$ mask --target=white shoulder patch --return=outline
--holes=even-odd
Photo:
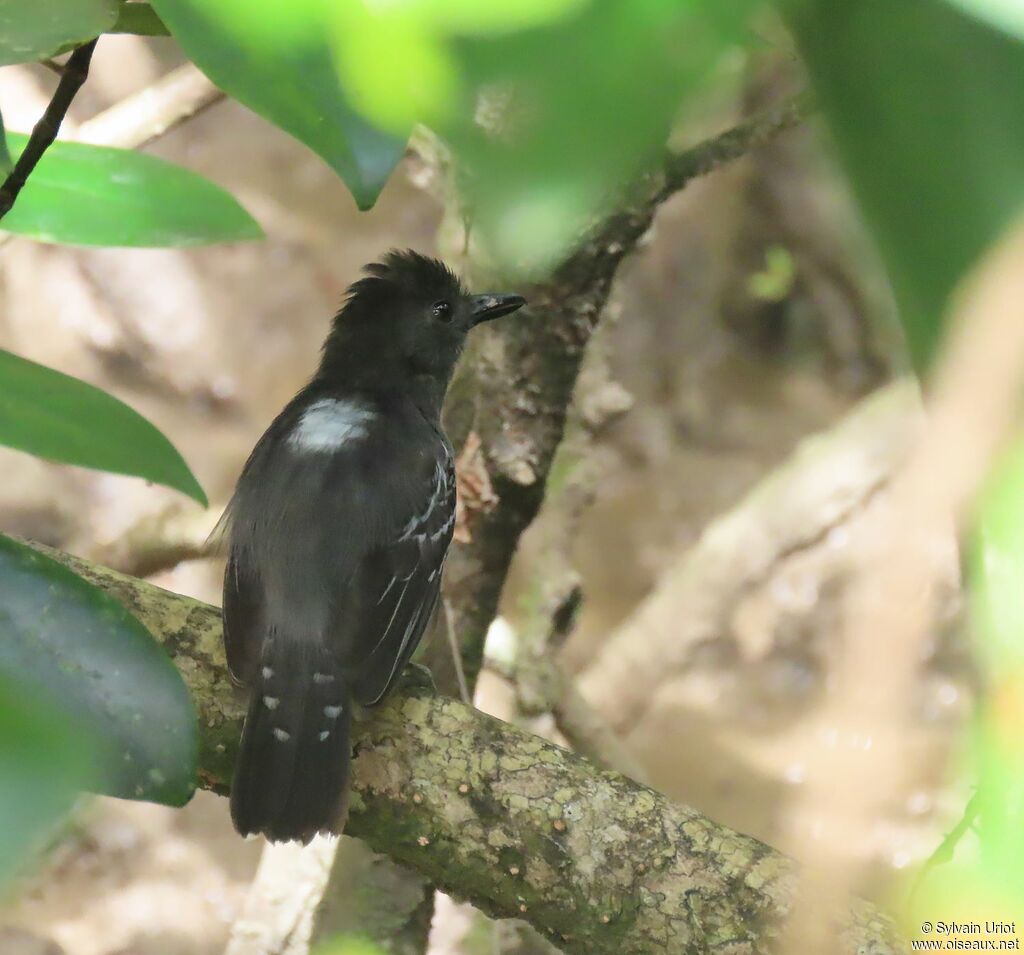
[[[288,438],[288,443],[298,451],[315,453],[336,451],[346,444],[363,439],[367,433],[367,427],[375,416],[374,412],[361,402],[348,399],[320,399],[310,406],[302,415],[298,423]]]

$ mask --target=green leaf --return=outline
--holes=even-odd
[[[165,161],[128,150],[59,141],[50,146],[30,176],[11,211],[0,222],[0,228],[41,241],[89,246],[180,247],[219,242],[263,238],[262,230],[232,196],[204,178]],[[7,138],[16,159],[24,148],[28,136],[9,132]]]
[[[340,6],[336,34],[339,74],[350,97],[360,113],[376,124],[399,135],[407,133],[418,120],[436,128],[451,119],[464,94],[458,65],[444,37],[409,14],[407,9],[372,11],[360,0]]]
[[[981,493],[968,554],[971,626],[984,675],[985,694],[981,704],[974,748],[979,768],[977,801],[981,820],[979,831],[985,863],[1009,885],[1020,884],[1024,846],[1024,703],[1024,434],[1018,434],[1012,446],[1003,454]]]
[[[335,41],[339,72],[346,90],[361,113],[383,128],[403,133],[419,121],[435,126],[455,118],[458,106],[468,119],[474,112],[464,98],[462,67],[452,40],[457,37],[504,36],[567,18],[588,6],[591,0],[465,0],[406,0],[402,3],[384,5],[365,0],[353,0],[335,7]]]
[[[0,65],[34,61],[48,57],[69,46],[77,45],[93,38],[109,29],[116,20],[118,9],[117,0],[47,0],[43,3],[33,3],[26,0],[0,0]]]
[[[313,149],[343,178],[360,209],[370,208],[403,152],[404,140],[379,131],[356,114],[341,91],[330,48],[330,4],[319,0],[218,0],[153,0],[155,8],[189,56],[218,86]]]
[[[97,781],[94,766],[95,742],[75,724],[57,711],[46,698],[30,696],[12,680],[0,677],[0,885],[18,872],[26,856],[40,849],[54,825],[71,807],[78,792],[93,787]]]
[[[126,2],[122,0],[116,20],[110,29],[109,33],[120,33],[149,36],[169,36],[170,32],[159,16],[149,3],[139,2]]]
[[[982,637],[979,648],[993,675],[1002,674],[1014,669],[1024,670],[1024,438],[1019,438],[994,470],[981,497],[970,554],[972,620]]]
[[[101,742],[100,787],[107,794],[177,805],[187,802],[195,787],[197,743],[196,715],[188,692],[176,668],[147,630],[114,599],[82,580],[63,565],[13,540],[0,536],[0,673],[59,702],[71,721],[94,733]]]
[[[785,6],[841,156],[890,273],[911,352],[919,370],[927,367],[939,341],[950,292],[979,255],[1022,209],[1024,197],[1024,44],[939,0],[788,0]]]
[[[988,22],[992,25],[1009,33],[1016,34],[1018,38],[1024,39],[1024,7],[1019,0],[946,0],[970,14]]]
[[[523,273],[550,269],[595,218],[623,204],[622,193],[661,160],[679,112],[710,84],[747,36],[752,0],[707,3],[700,0],[506,0],[475,4],[468,0],[405,0],[395,3],[350,0],[333,6],[339,74],[355,105],[373,122],[399,129],[416,119],[433,127],[456,155],[460,190],[471,213],[474,234],[500,271]]]
[[[594,0],[491,0],[483,4],[477,0],[404,0],[398,7],[403,18],[410,22],[418,22],[425,28],[438,28],[464,35],[503,35],[544,25],[578,12],[591,4]],[[358,4],[367,7],[366,0],[355,0]],[[374,4],[378,9],[386,5]]]
[[[385,950],[375,942],[367,938],[346,934],[320,941],[312,951],[310,955],[386,955]]]
[[[0,349],[0,443],[44,458],[90,468],[137,476],[183,492],[205,506],[207,501],[202,489],[176,449],[151,423],[118,399],[87,383],[4,351]]]

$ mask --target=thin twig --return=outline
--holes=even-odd
[[[968,802],[959,821],[945,836],[940,844],[926,861],[914,879],[905,908],[906,911],[913,911],[918,894],[928,877],[936,867],[952,861],[957,847],[965,835],[974,828],[981,811],[981,799],[976,791]]]
[[[66,67],[51,57],[39,61],[39,64],[53,73],[58,76],[63,76]]]
[[[446,601],[442,600],[440,605],[443,619],[439,622],[444,629],[444,637],[449,649],[456,677],[460,700],[470,706],[473,701],[462,663],[459,645],[453,629],[450,610]]]
[[[707,173],[773,141],[779,134],[800,124],[813,109],[813,100],[807,93],[786,101],[777,111],[755,116],[700,144],[668,158],[665,165],[663,187],[656,193],[655,202],[663,201],[696,177]]]
[[[49,146],[55,139],[73,98],[88,76],[89,65],[97,42],[95,39],[74,50],[65,66],[58,86],[42,117],[36,124],[22,154],[0,188],[0,220],[10,211],[29,176]]]

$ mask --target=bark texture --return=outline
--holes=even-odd
[[[471,343],[474,361],[466,363],[453,384],[446,412],[447,432],[459,446],[471,428],[480,440],[483,470],[498,505],[474,514],[469,540],[453,546],[446,569],[446,592],[468,682],[472,686],[481,666],[486,632],[496,613],[502,586],[519,537],[539,511],[554,456],[562,439],[574,389],[588,342],[596,329],[621,262],[636,248],[663,202],[694,179],[768,143],[800,122],[809,108],[805,99],[795,99],[680,153],[667,156],[663,167],[633,187],[620,209],[599,222],[550,276],[519,290],[529,304],[515,319],[481,330],[480,344]],[[441,689],[453,684],[447,649],[429,655]],[[501,276],[486,275],[480,279],[501,285]]]
[[[413,690],[400,693],[357,728],[350,834],[491,915],[525,919],[566,952],[626,955],[662,952],[771,952],[797,877],[792,863],[766,845],[724,827],[619,774],[599,770],[583,758],[453,700]],[[207,789],[227,793],[244,710],[244,700],[228,679],[221,647],[219,609],[52,550],[39,547],[121,601],[169,651],[194,696],[201,725],[200,780]],[[902,951],[892,923],[864,902],[850,902],[846,924],[837,928],[836,951],[866,953]]]

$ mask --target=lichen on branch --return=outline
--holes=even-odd
[[[358,726],[355,736],[354,789],[348,832],[492,916],[523,918],[565,951],[573,953],[635,955],[654,952],[695,953],[716,949],[754,953],[771,951],[790,901],[796,876],[792,863],[779,853],[621,775],[600,770],[581,757],[454,700],[403,690]],[[228,789],[245,703],[228,679],[221,646],[219,609],[35,544],[122,602],[167,649],[195,698],[201,728],[200,777],[202,786],[224,794]],[[853,900],[836,951],[884,953],[901,951],[892,923],[865,903]]]

